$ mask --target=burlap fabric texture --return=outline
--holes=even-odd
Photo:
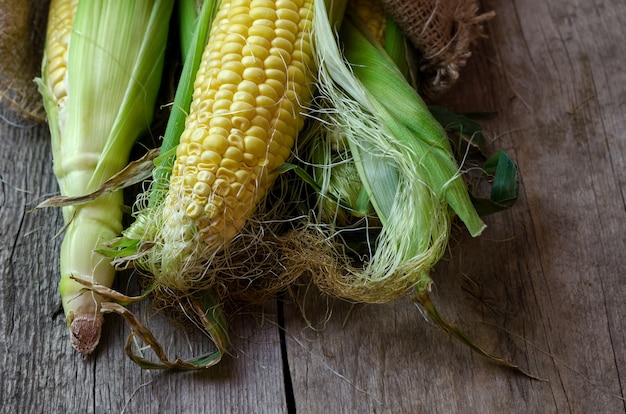
[[[40,76],[48,6],[49,2],[44,0],[0,0],[0,103],[13,109],[21,118],[42,122],[45,118],[42,100],[33,78]]]
[[[382,0],[385,10],[396,21],[412,44],[421,54],[419,66],[422,81],[421,88],[426,95],[435,96],[444,92],[452,86],[459,76],[459,71],[466,63],[471,54],[470,48],[476,40],[484,35],[484,22],[494,16],[494,11],[480,14],[477,0]]]

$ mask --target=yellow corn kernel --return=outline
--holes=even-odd
[[[52,0],[49,7],[49,12],[46,39],[46,55],[47,63],[45,67],[46,72],[45,77],[48,81],[48,86],[57,103],[57,107],[60,111],[66,105],[67,93],[66,77],[70,34],[78,2],[78,0]]]
[[[220,5],[194,86],[193,98],[185,129],[181,136],[167,198],[164,203],[163,218],[185,216],[186,224],[193,223],[196,227],[200,241],[210,248],[218,249],[237,234],[275,179],[275,170],[288,159],[297,135],[304,124],[303,114],[311,99],[313,83],[313,60],[311,42],[311,20],[313,16],[313,0],[223,0]],[[176,225],[175,221],[164,219],[171,227]]]
[[[369,29],[382,44],[384,41],[386,26],[386,17],[383,6],[379,0],[351,0],[349,6],[350,10],[354,13],[366,24]]]

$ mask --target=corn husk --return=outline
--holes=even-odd
[[[431,114],[425,104],[378,42],[362,32],[349,18],[343,19],[338,45],[325,17],[324,6],[318,3],[316,10],[319,18],[315,27],[319,73],[319,121],[310,132],[310,148],[302,150],[314,154],[311,160],[316,180],[322,189],[319,193],[320,207],[305,231],[315,234],[332,244],[327,250],[329,255],[337,258],[344,271],[330,275],[313,273],[316,283],[331,295],[359,302],[386,302],[408,293],[412,289],[427,290],[431,283],[429,272],[441,258],[447,246],[453,216],[457,215],[475,237],[483,231],[484,225],[474,208],[449,144],[446,132]],[[360,233],[367,247],[364,251],[354,251],[353,256],[362,255],[361,266],[352,265],[354,259],[343,259],[344,234],[349,231]],[[350,214],[364,217],[351,228],[341,227],[327,207],[329,200],[338,200]],[[344,175],[347,163],[357,174],[361,186],[346,185],[353,193],[342,196],[333,192],[335,182]],[[367,208],[365,202],[371,204],[374,215]]]
[[[63,197],[77,197],[97,191],[103,184],[127,165],[130,152],[137,138],[151,126],[156,97],[159,89],[170,16],[173,6],[173,0],[111,2],[94,0],[79,2],[71,28],[66,77],[63,81],[68,92],[61,102],[56,100],[47,68],[48,60],[44,54],[42,79],[38,81],[47,115],[51,135],[54,171]],[[116,237],[122,229],[123,196],[120,190],[62,208],[66,226],[61,249],[61,271],[60,292],[74,347],[83,354],[92,353],[99,341],[102,323],[101,304],[103,298],[96,293],[85,291],[83,284],[76,282],[75,277],[88,279],[95,284],[111,287],[115,276],[115,270],[109,259],[96,251],[101,244]]]

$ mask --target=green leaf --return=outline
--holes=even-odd
[[[406,148],[405,154],[414,158],[416,167],[421,168],[430,188],[441,198],[445,200],[464,223],[473,236],[479,235],[485,226],[474,208],[453,156],[446,132],[430,112],[422,99],[406,80],[391,59],[379,45],[371,43],[351,24],[350,20],[345,20],[340,33],[344,52],[354,74],[362,82],[371,103],[375,106],[374,111],[388,129]],[[371,156],[381,159],[368,151],[355,151],[355,145],[350,145],[357,165]],[[380,216],[378,195],[374,192],[369,195]],[[388,184],[384,183],[379,188],[389,189]],[[387,162],[382,163],[377,164],[391,165]]]
[[[486,144],[480,124],[471,119],[469,115],[457,114],[441,106],[432,105],[428,107],[432,114],[443,127],[447,130],[451,130],[460,132],[469,144],[479,149],[481,153],[486,154]]]
[[[77,8],[68,56],[68,86],[69,92],[67,121],[63,155],[72,157],[72,152],[65,146],[70,142],[89,154],[102,151],[87,188],[88,192],[94,191],[105,181],[125,166],[132,147],[140,132],[149,128],[154,110],[154,105],[161,80],[163,62],[170,17],[174,2],[170,0],[160,0],[152,2],[124,2],[124,7],[116,7],[106,2],[80,2]]]
[[[126,238],[124,237],[119,237],[119,238],[112,240],[104,245],[100,246],[97,250],[98,253],[106,257],[114,258],[119,257],[126,257],[137,254],[139,250],[140,241]]]
[[[289,163],[284,163],[274,171],[280,174],[285,173],[289,171],[294,171],[302,180],[308,184],[317,192],[321,191],[319,184],[315,180],[306,170],[299,166],[295,164]]]
[[[400,71],[407,80],[409,77],[409,63],[407,59],[407,47],[406,40],[403,33],[397,23],[392,18],[387,18],[386,23],[384,46],[385,49],[389,55],[397,65]]]
[[[518,186],[518,178],[517,167],[510,157],[504,151],[500,150],[493,157],[486,161],[484,168],[486,172],[495,176],[491,193],[491,200],[496,203],[503,204],[509,203],[517,199],[519,191]]]
[[[362,187],[357,199],[355,206],[355,211],[357,215],[362,216],[366,215],[370,209],[371,201],[368,193],[365,187]]]
[[[171,167],[175,158],[175,149],[178,145],[180,137],[185,127],[185,121],[189,111],[193,93],[193,86],[210,30],[215,15],[220,2],[219,0],[207,0],[203,5],[188,49],[190,52],[184,57],[185,61],[175,95],[173,106],[167,124],[161,149],[160,166],[165,164],[166,168],[156,168],[154,175],[154,189],[150,198],[150,206],[160,203],[166,194],[163,190],[166,185],[171,174]]]
[[[516,165],[506,152],[500,150],[493,156],[484,163],[483,168],[484,172],[493,177],[491,194],[489,199],[481,198],[473,198],[473,202],[479,214],[484,215],[492,214],[509,208],[514,204],[519,195],[518,171]]]

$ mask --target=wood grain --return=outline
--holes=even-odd
[[[497,12],[458,83],[440,102],[460,112],[492,112],[496,115],[483,123],[492,150],[505,149],[520,166],[520,197],[513,209],[487,218],[488,229],[474,240],[461,230],[456,231],[448,253],[435,271],[432,297],[440,312],[490,351],[504,357],[547,381],[534,381],[498,366],[474,353],[430,324],[408,298],[386,305],[353,305],[328,301],[311,291],[305,297],[306,320],[292,299],[260,309],[247,310],[232,318],[233,353],[214,369],[195,373],[142,371],[125,356],[122,348],[129,331],[119,318],[108,315],[102,344],[96,354],[84,360],[71,349],[58,294],[58,254],[62,221],[59,210],[31,211],[38,202],[59,192],[52,174],[48,127],[17,119],[7,107],[1,107],[0,137],[0,413],[202,413],[207,412],[266,413],[404,413],[626,413],[626,236],[626,31],[626,4],[621,0],[483,0],[483,9]],[[149,324],[171,353],[192,355],[210,346],[203,336],[174,331],[164,318],[154,317]],[[121,276],[117,287],[133,286],[134,278],[131,274]],[[133,305],[140,315],[151,315],[147,305]]]

